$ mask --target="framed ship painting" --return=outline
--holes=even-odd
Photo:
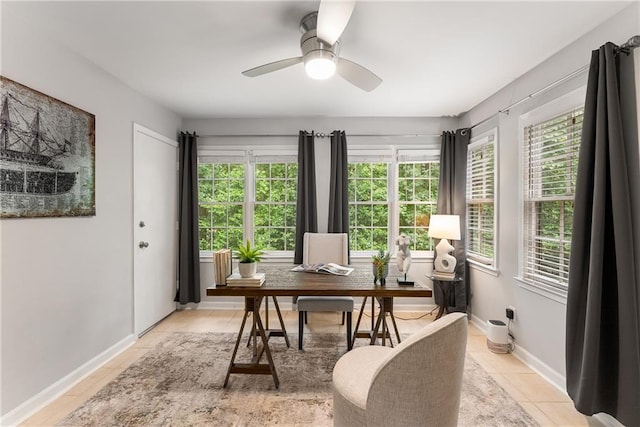
[[[0,75],[0,205],[1,209],[0,218],[95,216],[95,116],[89,113],[15,82]]]

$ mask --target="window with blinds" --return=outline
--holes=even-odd
[[[523,278],[561,288],[566,288],[568,281],[575,186],[577,173],[579,148],[583,121],[583,106],[544,121],[526,126],[523,134],[524,164],[523,172],[524,192],[524,240]]]
[[[468,148],[467,159],[467,190],[466,194],[467,212],[467,258],[492,268],[495,267],[495,195],[496,191],[495,182],[495,149],[496,131],[494,130],[472,141]]]

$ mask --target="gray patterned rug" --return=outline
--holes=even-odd
[[[335,334],[305,334],[305,352],[297,351],[297,336],[290,333],[292,348],[287,349],[282,338],[273,337],[270,343],[281,387],[275,390],[271,375],[244,375],[232,374],[227,389],[222,386],[235,341],[235,334],[209,333],[174,333],[94,395],[59,424],[65,426],[285,426],[301,425],[332,426],[331,374],[334,364],[346,349],[344,336]],[[468,355],[465,367],[459,422],[460,426],[534,426],[538,424]],[[237,362],[248,361],[251,350],[241,345]],[[365,340],[360,339],[355,345],[366,345]]]

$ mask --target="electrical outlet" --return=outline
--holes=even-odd
[[[507,319],[509,319],[515,321],[515,313],[516,311],[514,307],[510,306],[506,308],[506,315]]]

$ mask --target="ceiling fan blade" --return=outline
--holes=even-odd
[[[256,67],[242,72],[243,75],[250,77],[254,77],[258,76],[279,70],[287,67],[295,65],[303,61],[303,57],[294,57],[273,62]]]
[[[343,58],[339,58],[337,64],[337,72],[340,76],[354,85],[368,92],[369,92],[379,86],[382,81],[382,79],[366,68],[356,63]]]
[[[317,28],[317,37],[330,45],[334,45],[341,35],[345,28],[349,20],[355,5],[355,0],[351,1],[327,0],[322,0],[319,6]]]

